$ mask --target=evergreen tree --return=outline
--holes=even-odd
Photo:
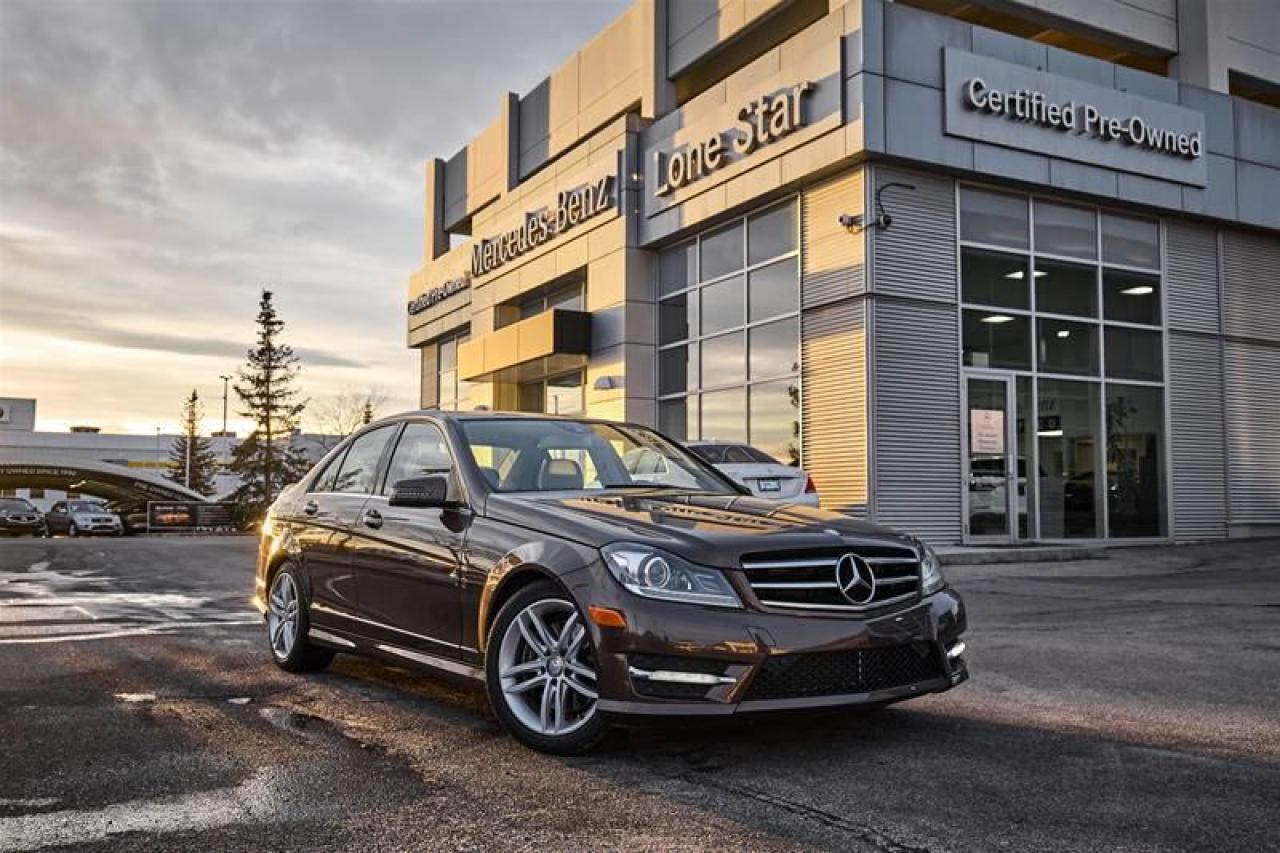
[[[217,467],[217,458],[209,439],[200,436],[200,423],[203,417],[203,408],[195,389],[183,404],[181,431],[172,444],[169,456],[172,468],[164,475],[171,481],[182,484],[208,498],[217,492],[214,479]]]
[[[229,468],[241,477],[241,486],[232,494],[240,521],[247,525],[259,520],[284,487],[300,478],[310,466],[310,460],[292,441],[305,406],[295,386],[299,371],[298,360],[291,347],[278,340],[285,324],[277,315],[270,291],[263,290],[257,317],[257,344],[247,352],[247,364],[238,370],[234,390],[242,406],[239,414],[254,421],[254,429],[234,452]]]

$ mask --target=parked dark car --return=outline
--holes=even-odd
[[[49,535],[64,534],[72,537],[95,534],[121,536],[124,530],[121,520],[100,503],[86,500],[57,501],[45,515]]]
[[[25,499],[14,497],[0,497],[0,535],[13,536],[29,535],[36,536],[48,536],[43,515],[37,508]]]
[[[579,753],[598,743],[612,723],[651,716],[728,714],[839,705],[880,705],[948,689],[966,679],[964,605],[945,583],[935,554],[918,539],[836,513],[759,499],[674,442],[642,426],[544,416],[429,412],[406,414],[371,425],[340,445],[274,503],[263,525],[254,597],[266,620],[270,653],[289,672],[322,668],[341,650],[419,664],[484,682],[496,714],[507,730],[528,746],[556,753]],[[646,452],[665,458],[663,482],[644,480]]]
[[[121,520],[124,535],[138,535],[148,532],[148,519],[147,502],[138,500],[117,500],[108,502],[104,505],[105,509],[114,514]]]

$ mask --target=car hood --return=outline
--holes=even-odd
[[[486,516],[594,547],[620,541],[639,542],[666,549],[700,564],[735,568],[744,554],[833,548],[843,546],[914,547],[913,537],[831,511],[743,496],[726,496],[662,492],[594,495],[491,495],[486,505]]]

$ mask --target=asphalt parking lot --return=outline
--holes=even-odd
[[[1280,541],[1115,551],[1105,561],[954,567],[948,573],[970,606],[971,681],[960,688],[873,714],[776,717],[633,732],[604,752],[571,761],[531,753],[503,736],[478,692],[431,676],[340,656],[324,675],[291,677],[271,665],[250,601],[253,541],[247,537],[165,539],[4,541],[0,549],[0,851],[65,846],[81,849],[825,849],[891,851],[994,850],[1264,850],[1280,845]]]

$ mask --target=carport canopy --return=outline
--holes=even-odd
[[[206,501],[204,496],[179,484],[162,479],[142,476],[132,469],[111,463],[43,454],[40,458],[0,458],[0,488],[8,489],[27,488],[39,488],[78,492],[112,501]]]

